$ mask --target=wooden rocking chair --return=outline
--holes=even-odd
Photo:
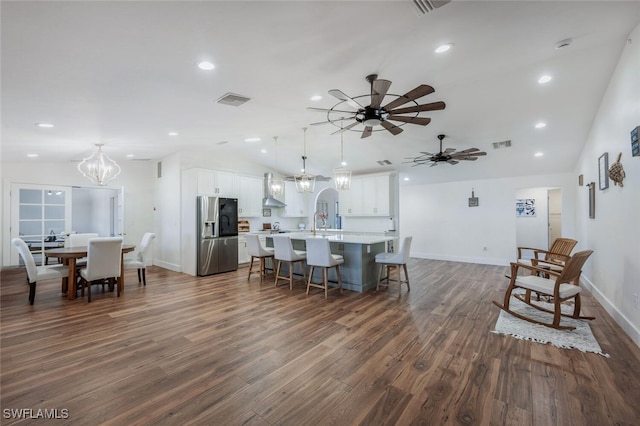
[[[561,271],[563,268],[577,242],[576,240],[567,238],[556,238],[553,242],[549,250],[540,249],[528,247],[518,247],[517,249],[518,253],[517,262],[524,265],[533,266],[544,266],[544,269],[549,269],[557,271]],[[524,251],[533,251],[533,259],[524,259],[522,256]],[[532,275],[537,273],[532,271]]]
[[[521,319],[556,329],[571,330],[576,328],[560,324],[561,316],[577,319],[595,319],[595,317],[580,316],[581,304],[579,278],[584,264],[593,251],[585,250],[577,253],[568,260],[561,272],[514,262],[511,262],[511,272],[510,283],[505,293],[503,305],[493,301],[495,305],[507,312]],[[510,309],[510,299],[515,288],[522,288],[526,290],[524,296],[515,293],[514,297],[537,309],[554,315],[552,323],[545,323],[518,313]],[[555,309],[551,310],[531,302],[531,291],[553,298],[551,299]],[[562,302],[569,299],[574,299],[574,308],[572,314],[564,314],[561,310]],[[533,274],[518,276],[518,268],[525,268],[531,270]],[[533,275],[537,272],[548,275],[549,277]]]

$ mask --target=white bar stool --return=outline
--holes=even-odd
[[[400,250],[396,253],[380,253],[375,256],[375,262],[381,265],[378,276],[377,289],[375,290],[379,291],[381,285],[389,287],[390,281],[398,282],[400,291],[403,283],[406,283],[409,292],[410,290],[410,284],[406,265],[410,256],[410,248],[412,240],[412,235],[404,238]],[[382,273],[386,266],[386,284],[382,284]],[[397,279],[390,278],[391,272],[395,268],[397,271]],[[401,280],[401,274],[400,270],[401,266],[404,271],[405,280]]]
[[[294,250],[289,236],[283,235],[274,235],[272,238],[274,246],[274,258],[278,261],[275,279],[275,286],[277,287],[279,279],[283,279],[289,281],[290,291],[293,287],[293,271],[295,263],[302,263],[302,274],[305,281],[306,281],[306,251]],[[279,276],[280,273],[282,262],[287,262],[289,265],[289,276]]]
[[[266,259],[270,258],[273,266],[274,262],[274,248],[267,248],[263,247],[257,234],[247,234],[246,237],[248,253],[251,257],[250,264],[247,280],[250,280],[251,273],[260,273],[260,284],[262,284],[264,276],[266,273]],[[259,259],[259,269],[253,272],[254,259]]]
[[[339,265],[344,264],[344,259],[342,255],[331,254],[329,241],[325,238],[306,238],[307,263],[310,267],[310,272],[307,284],[307,289],[306,294],[309,294],[310,287],[314,287],[324,289],[325,300],[328,296],[328,270],[335,267],[338,280],[338,286],[334,288],[342,292],[342,280]],[[314,267],[322,267],[322,276],[323,282],[320,284],[312,282]]]

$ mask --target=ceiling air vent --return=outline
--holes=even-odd
[[[388,160],[378,160],[377,162],[380,166],[391,165],[392,163]]]
[[[511,146],[511,140],[505,140],[507,141],[496,142],[492,143],[494,149],[500,149],[507,148]]]
[[[240,95],[232,93],[227,93],[215,101],[216,103],[233,106],[240,106],[250,100],[250,98]]]
[[[411,0],[421,16],[432,11],[450,2],[452,0]]]

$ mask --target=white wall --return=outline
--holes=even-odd
[[[558,187],[562,189],[563,222],[563,234],[568,237],[572,237],[576,231],[572,220],[575,216],[575,180],[572,174],[549,175],[457,182],[427,185],[400,185],[400,236],[413,235],[411,255],[415,257],[487,264],[506,265],[515,259],[517,254],[517,219],[515,213],[515,199],[521,188],[536,187]],[[480,201],[478,207],[468,207],[468,200],[471,196],[472,187]]]
[[[630,131],[640,124],[640,24],[630,35],[631,42],[626,44],[595,118],[587,141],[577,164],[575,176],[583,174],[585,183],[596,182],[596,210],[595,219],[588,219],[588,191],[586,186],[579,189],[577,220],[577,237],[582,248],[594,249],[594,253],[585,266],[584,277],[600,302],[640,347],[640,306],[634,306],[634,293],[640,297],[640,157],[631,157]],[[622,164],[626,173],[624,187],[614,186],[612,181],[606,190],[598,190],[598,158],[607,151],[610,164],[616,161],[618,153],[622,152]]]

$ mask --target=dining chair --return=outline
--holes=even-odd
[[[338,282],[338,286],[333,288],[342,292],[342,279],[340,271],[340,265],[344,263],[344,256],[331,253],[329,240],[325,238],[307,238],[306,241],[307,264],[310,268],[306,293],[308,295],[311,287],[320,288],[324,290],[324,298],[328,299],[328,272],[331,268],[335,268]],[[315,266],[322,268],[322,283],[314,283],[312,280]]]
[[[95,238],[100,235],[97,233],[70,233],[65,239],[65,247],[88,246],[88,238]],[[76,259],[76,267],[78,270],[86,265],[87,257]]]
[[[148,232],[143,235],[140,245],[134,259],[125,259],[123,263],[124,269],[137,269],[138,281],[143,283],[146,287],[146,266],[149,262],[149,258],[151,245],[157,234]]]
[[[514,262],[510,263],[511,269],[510,282],[504,296],[503,304],[493,301],[496,306],[512,315],[524,320],[556,329],[567,330],[575,329],[576,327],[559,324],[562,316],[578,319],[591,319],[595,317],[581,316],[581,301],[580,294],[582,289],[579,282],[580,275],[584,264],[593,252],[592,250],[584,250],[573,255],[566,263],[562,271],[547,270],[537,267]],[[523,313],[514,311],[509,307],[512,295],[535,309],[553,314],[553,321],[545,322],[541,316],[528,316]],[[547,296],[552,299],[553,309],[539,305],[531,300],[531,292],[533,292]],[[562,312],[563,301],[573,299],[573,313],[569,314]],[[532,274],[518,276],[518,271],[521,268],[532,270]],[[512,293],[518,288],[525,289],[524,295]],[[544,272],[545,276],[533,274],[536,272]]]
[[[38,281],[53,279],[60,279],[68,277],[68,269],[66,265],[55,265],[37,266],[28,245],[21,238],[13,238],[11,241],[13,246],[16,248],[24,263],[27,274],[27,281],[30,287],[29,292],[29,301],[32,306],[35,300],[36,285]]]
[[[103,284],[107,281],[111,290],[116,283],[116,280],[121,276],[122,246],[123,239],[120,237],[99,237],[88,239],[87,263],[86,267],[80,270],[80,283],[83,296],[85,287],[88,291],[88,302],[91,303],[91,285],[95,283]],[[117,296],[120,296],[119,286],[116,285],[117,289]]]
[[[397,253],[391,252],[380,253],[375,256],[375,262],[380,265],[376,290],[378,291],[382,285],[389,287],[390,281],[397,282],[401,291],[402,283],[406,283],[408,291],[410,291],[410,285],[408,273],[406,266],[410,256],[410,249],[412,241],[412,236],[408,236],[403,239],[400,249]],[[386,271],[386,284],[382,284],[382,276],[384,268]],[[397,272],[397,279],[391,278],[391,271],[395,269]],[[402,281],[400,272],[401,266],[404,272],[405,279]]]
[[[262,284],[266,271],[266,259],[271,259],[272,266],[274,262],[274,248],[267,248],[263,247],[257,234],[247,234],[246,237],[248,253],[251,258],[247,280],[249,280],[252,273],[260,273],[260,284]],[[253,271],[254,262],[255,258],[259,260],[259,268],[257,271]]]
[[[300,263],[302,267],[302,275],[305,282],[306,282],[306,268],[305,264],[306,260],[306,251],[294,250],[289,236],[285,235],[273,235],[272,237],[274,248],[274,259],[278,261],[275,278],[275,286],[277,287],[279,279],[283,279],[289,282],[290,291],[293,287],[294,267],[296,263]],[[286,262],[289,266],[289,276],[280,276],[281,267],[283,262]]]

